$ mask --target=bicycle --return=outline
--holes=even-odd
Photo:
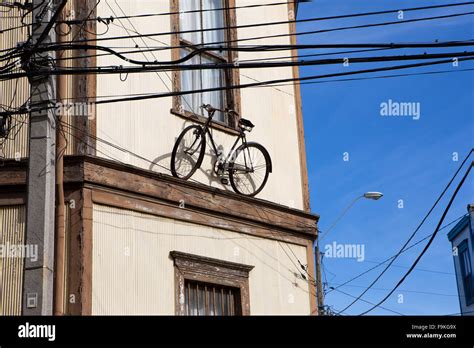
[[[243,195],[253,197],[262,191],[272,170],[272,162],[268,151],[260,144],[247,141],[245,132],[251,132],[255,126],[248,120],[240,118],[238,124],[239,134],[229,153],[224,157],[215,144],[210,126],[214,115],[218,111],[228,115],[238,115],[235,111],[227,109],[223,110],[215,108],[208,104],[200,107],[208,112],[208,118],[204,125],[191,125],[184,129],[177,139],[172,152],[171,161],[171,171],[173,176],[185,180],[190,179],[203,162],[206,148],[206,134],[208,135],[216,160],[214,167],[214,171],[224,185],[230,183],[235,192]],[[237,147],[240,141],[241,145]]]

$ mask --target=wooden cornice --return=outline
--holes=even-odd
[[[176,209],[184,204],[185,209],[191,213],[212,216],[216,219],[221,218],[225,220],[265,228],[270,235],[274,231],[279,233],[284,232],[311,240],[316,238],[317,232],[316,226],[319,216],[264,200],[244,196],[199,183],[181,180],[165,174],[155,172],[97,157],[87,156],[66,156],[65,161],[65,171],[64,178],[66,187],[78,186],[91,188],[94,196],[94,190],[102,198],[101,204],[105,203],[104,199],[115,195],[136,200],[141,199],[155,204],[165,204]],[[11,190],[13,186],[24,186],[26,181],[27,161],[17,162],[13,161],[5,164],[0,173],[0,190]],[[113,206],[117,206],[117,200],[109,198]],[[179,211],[173,213],[179,216]]]

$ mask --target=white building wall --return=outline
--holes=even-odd
[[[132,315],[175,315],[175,295],[174,264],[168,253],[174,250],[234,262],[255,266],[250,273],[249,282],[251,315],[271,314],[278,315],[310,315],[310,299],[308,283],[297,278],[293,273],[298,271],[286,253],[294,257],[291,250],[303,264],[307,263],[305,247],[187,223],[94,204],[93,215],[93,261],[92,284],[92,314],[97,315],[115,315],[119,314]]]
[[[249,141],[259,142],[267,148],[273,160],[273,171],[265,188],[257,197],[299,209],[303,209],[303,202],[294,89],[292,85],[287,86],[241,89],[241,109],[243,117],[251,120],[257,126],[249,136]],[[129,150],[150,161],[144,160],[115,149],[98,140],[96,155],[117,160],[144,168],[169,174],[171,152],[175,141],[182,130],[191,123],[170,113],[172,106],[172,98],[162,98],[122,103],[99,105],[97,111],[97,136]],[[118,75],[99,75],[97,83],[97,96],[129,95],[140,93],[165,93],[172,90],[171,72],[129,75],[124,83]],[[251,24],[278,21],[288,21],[288,6],[273,6],[237,10],[237,25]],[[127,15],[170,12],[169,0],[117,0],[118,4]],[[293,78],[292,67],[264,69],[248,69],[240,71],[240,84],[284,78]],[[170,16],[130,19],[140,34],[167,32],[171,30]],[[238,39],[250,37],[289,33],[289,25],[238,29]],[[231,189],[221,185],[218,178],[212,173],[212,157],[207,155],[200,171],[191,179],[225,189]],[[134,35],[132,24],[126,20],[117,20],[110,26],[109,37],[129,35],[122,27],[130,29],[129,34]],[[105,18],[111,15],[123,15],[115,2],[108,1],[99,3],[97,15]],[[158,52],[132,55],[134,59],[168,61],[172,59],[170,49]],[[292,55],[289,51],[268,53],[240,53],[239,60]],[[113,47],[133,47],[137,44],[144,48],[144,43],[139,39],[98,42]],[[218,131],[214,131],[216,143],[229,150],[234,141],[234,137]],[[166,47],[171,45],[170,36],[166,35],[144,40],[151,47]],[[287,36],[282,38],[242,42],[242,44],[290,44],[290,38]],[[111,56],[98,57],[98,64],[102,66],[130,64]],[[236,5],[255,4],[255,1],[238,0]],[[272,0],[262,0],[261,3],[272,3]],[[96,30],[101,31],[101,23]]]

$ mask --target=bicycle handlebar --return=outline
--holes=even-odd
[[[200,106],[201,109],[205,109],[206,111],[210,113],[212,112],[219,111],[228,114],[233,114],[231,113],[238,115],[238,114],[236,111],[228,109],[223,110],[221,109],[216,108],[209,104],[202,104],[204,105]]]

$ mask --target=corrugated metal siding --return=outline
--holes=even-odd
[[[3,152],[3,158],[9,159],[18,158],[24,158],[28,156],[28,114],[15,116],[16,121],[9,137],[3,144],[3,149],[0,153],[0,158]],[[28,99],[30,95],[30,86],[26,77],[18,80],[0,81],[0,105],[5,105],[12,108],[16,108],[24,104]],[[0,35],[0,50],[16,47],[17,43],[26,41],[28,36],[28,28],[25,27],[17,30],[6,31]],[[19,15],[23,14],[15,8],[8,12],[0,12],[0,30],[22,26]],[[77,153],[77,142],[70,127],[64,126],[65,131],[67,146],[65,154],[70,155]],[[62,53],[58,53],[63,60],[64,66],[69,69],[74,66],[74,60],[70,59],[73,55],[73,51],[65,51]],[[67,85],[66,98],[73,98],[73,76],[67,76]],[[73,10],[76,2],[69,0],[66,6],[66,14],[70,14]],[[71,30],[65,37],[65,41],[71,41],[76,34],[76,30]],[[69,114],[63,118],[67,125],[73,125],[73,117]],[[30,16],[27,16],[23,22],[30,23]],[[8,62],[0,62],[0,68],[6,64]]]
[[[15,121],[8,140],[3,143],[3,149],[0,148],[0,157],[11,159],[14,158],[23,158],[28,156],[28,127],[27,123],[28,119],[27,114],[15,116]],[[27,78],[22,78],[16,80],[0,81],[0,105],[4,105],[8,108],[16,108],[22,105],[28,100],[30,93],[29,84]],[[0,33],[0,50],[2,50],[16,47],[18,43],[26,41],[28,36],[28,27],[25,27],[7,31]],[[17,9],[11,9],[11,11],[5,12],[0,12],[0,30],[5,30],[22,26],[19,16],[24,12]],[[0,68],[11,62],[5,61],[0,63]],[[29,16],[25,18],[25,23],[29,23]]]
[[[70,125],[74,125],[73,117],[69,111],[68,114],[64,116],[64,121],[66,124],[64,128],[65,130],[67,148],[66,149],[66,155],[72,155],[77,153],[77,141],[74,132],[73,128],[67,126]],[[74,51],[70,50],[59,53],[64,60],[62,62],[65,68],[74,68],[74,61],[73,56]],[[74,95],[73,91],[74,85],[75,76],[66,76],[67,84],[65,96],[68,100],[73,101]],[[68,34],[64,36],[64,41],[73,41],[77,36],[77,30],[74,29],[78,27],[73,25],[73,29],[70,30]],[[70,15],[73,11],[75,7],[75,0],[70,0],[67,4],[65,9],[65,13]]]
[[[293,85],[253,89],[249,88],[241,90],[242,117],[252,120],[256,126],[247,140],[260,143],[268,150],[273,160],[273,171],[265,187],[258,197],[266,200],[303,210],[303,203],[296,107]],[[102,142],[97,143],[97,155],[147,169],[169,174],[171,152],[176,139],[184,128],[191,123],[168,112],[172,107],[172,98],[158,98],[136,102],[103,104],[97,106],[97,136],[141,156],[140,158],[112,147]],[[102,96],[157,93],[166,93],[173,89],[171,80],[172,76],[167,72],[130,74],[125,82],[121,82],[119,75],[99,75],[97,82],[97,94]],[[288,8],[284,6],[265,7],[237,10],[237,23],[241,25],[265,22],[288,21]],[[268,69],[241,69],[240,80],[242,84],[255,82],[290,78],[294,76],[292,66]],[[128,15],[165,12],[169,10],[169,1],[149,1],[117,0],[118,3]],[[226,190],[232,190],[229,186],[221,185],[220,180],[213,173],[214,157],[206,155],[200,170],[196,171],[192,179],[202,183]],[[139,33],[170,31],[170,18],[159,20],[151,17],[132,22]],[[237,37],[250,37],[271,35],[276,32],[289,33],[288,23],[280,26],[260,27],[256,36],[256,28],[239,28]],[[272,52],[239,52],[239,61],[282,56],[280,51]],[[222,145],[227,153],[235,140],[235,136],[215,131],[214,136],[217,145]],[[255,40],[248,43],[257,45],[268,44],[291,45],[289,36],[264,40]],[[131,27],[128,22],[116,23],[104,37],[127,36],[127,32],[119,26]],[[143,53],[150,60],[167,61],[172,59],[170,50],[162,50],[153,53]],[[107,17],[111,11],[109,6],[120,13],[117,4],[110,2],[100,2],[98,9],[98,16]],[[123,64],[116,56],[109,55],[98,57],[98,66],[111,66]],[[115,46],[132,47],[136,44],[130,39],[114,40]],[[170,35],[158,39],[163,42],[162,47],[171,46]],[[138,54],[129,56],[139,60],[146,60],[143,55]],[[157,42],[147,41],[150,47],[156,46]],[[145,48],[142,41],[136,40],[140,47]],[[212,152],[208,146],[207,155]]]
[[[295,277],[296,268],[282,249],[291,248],[301,262],[306,264],[306,251],[305,247],[282,243],[280,245],[275,241],[173,220],[99,205],[95,205],[93,212],[93,276],[92,313],[108,315],[124,314],[129,315],[175,315],[175,300],[174,267],[169,255],[170,251],[175,250],[208,257],[256,266],[249,274],[251,314],[310,314],[308,283]]]
[[[0,257],[0,315],[21,315],[21,309],[22,287],[23,273],[23,268],[24,260],[20,257],[16,258],[12,257]],[[2,246],[15,245],[23,245],[25,236],[25,206],[12,206],[10,207],[0,207],[0,242]]]

